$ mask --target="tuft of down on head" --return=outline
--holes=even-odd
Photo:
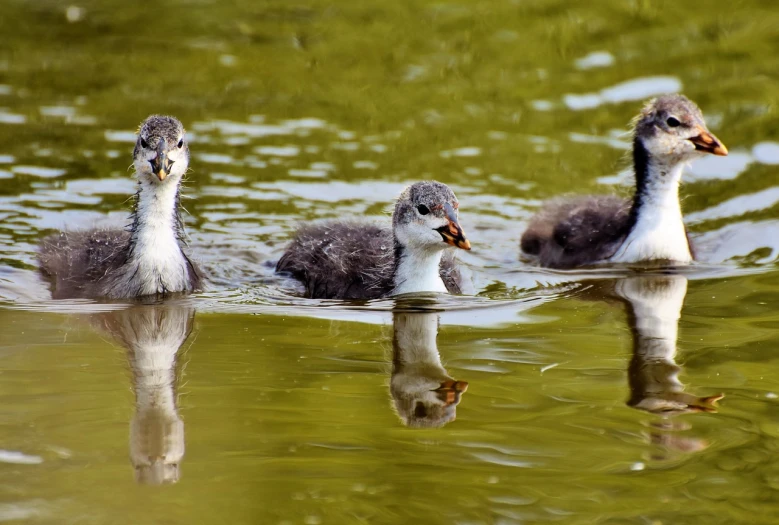
[[[708,129],[698,106],[682,94],[662,95],[648,102],[634,121],[634,140],[641,142],[650,156],[656,160],[667,159],[664,163],[675,163],[693,159],[708,153],[719,155],[727,155],[727,149]]]
[[[459,203],[453,191],[447,185],[434,181],[425,181],[412,184],[402,192],[396,204],[393,216],[393,228],[396,240],[400,245],[414,250],[435,251],[447,248],[443,243],[465,249],[470,251],[470,243],[465,237],[459,222],[458,211]]]
[[[158,183],[167,183],[177,184],[185,173],[187,169],[189,160],[189,150],[184,128],[180,121],[173,116],[152,115],[142,122],[138,131],[138,137],[133,152],[134,166],[136,175],[140,181]]]

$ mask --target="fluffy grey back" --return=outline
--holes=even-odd
[[[526,255],[536,256],[542,266],[554,268],[572,268],[596,263],[611,256],[625,238],[629,230],[630,200],[614,196],[585,196],[566,199],[558,199],[548,202],[531,221],[520,242],[521,249]]]
[[[41,272],[53,281],[52,295],[54,299],[78,297],[93,297],[102,295],[106,283],[128,259],[130,232],[123,230],[114,229],[68,232],[62,232],[46,237],[40,245],[38,255]]]
[[[372,299],[384,296],[392,290],[394,265],[393,238],[390,230],[381,226],[348,222],[331,222],[303,226],[297,232],[295,237],[277,264],[276,271],[288,273],[304,285],[306,296],[312,298],[347,299]]]
[[[333,299],[376,299],[388,295],[394,289],[395,257],[395,247],[392,231],[388,228],[370,224],[361,224],[354,222],[328,222],[301,227],[277,264],[276,271],[287,273],[303,284],[306,297]],[[460,293],[459,281],[460,277],[453,254],[446,252],[440,266],[440,275],[450,293]]]

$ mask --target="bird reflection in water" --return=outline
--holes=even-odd
[[[663,420],[651,423],[650,441],[670,451],[691,452],[705,449],[709,444],[701,438],[683,436],[677,432],[690,429],[689,424],[671,418],[683,414],[705,412],[709,413],[716,412],[716,402],[723,398],[723,393],[702,397],[687,392],[678,377],[682,369],[675,361],[677,342],[678,324],[687,289],[687,278],[681,275],[646,274],[619,280],[615,286],[615,293],[626,302],[629,322],[633,340],[633,355],[629,365],[628,374],[631,394],[627,404],[634,408],[663,416]]]
[[[97,323],[127,350],[128,361],[132,372],[135,397],[135,413],[130,424],[130,458],[135,470],[136,481],[143,484],[157,485],[177,482],[180,477],[180,464],[184,455],[184,424],[178,413],[176,388],[177,384],[176,370],[178,352],[192,332],[194,309],[172,305],[139,305],[123,310],[99,315]]]
[[[468,386],[467,382],[454,380],[442,366],[437,346],[437,340],[439,317],[437,313],[425,312],[395,311],[393,315],[393,351],[390,390],[397,413],[404,425],[417,428],[434,428],[444,426],[456,418],[456,408]]]

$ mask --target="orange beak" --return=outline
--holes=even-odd
[[[689,139],[695,146],[696,150],[703,151],[720,156],[727,156],[728,152],[727,148],[711,133],[702,127],[698,127],[699,135],[696,136]]]
[[[465,236],[463,231],[458,221],[456,213],[451,204],[447,202],[443,207],[447,216],[448,224],[436,230],[440,233],[443,239],[446,243],[459,248],[467,250],[471,250],[471,245],[469,241]]]

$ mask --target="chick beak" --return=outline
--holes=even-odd
[[[460,395],[466,391],[468,387],[468,383],[464,381],[447,380],[441,383],[440,387],[434,390],[442,401],[447,405],[455,404],[459,403]]]
[[[467,250],[471,250],[471,245],[468,239],[465,238],[463,231],[458,221],[456,213],[451,204],[447,202],[443,206],[445,212],[448,220],[448,224],[436,229],[441,235],[445,243]]]
[[[161,138],[157,147],[157,155],[155,159],[151,161],[152,170],[159,180],[162,181],[168,176],[173,162],[168,159],[165,150],[165,140]]]
[[[712,134],[703,127],[698,128],[699,133],[698,135],[689,139],[695,146],[696,150],[703,151],[720,156],[727,156],[728,152],[727,148]]]

